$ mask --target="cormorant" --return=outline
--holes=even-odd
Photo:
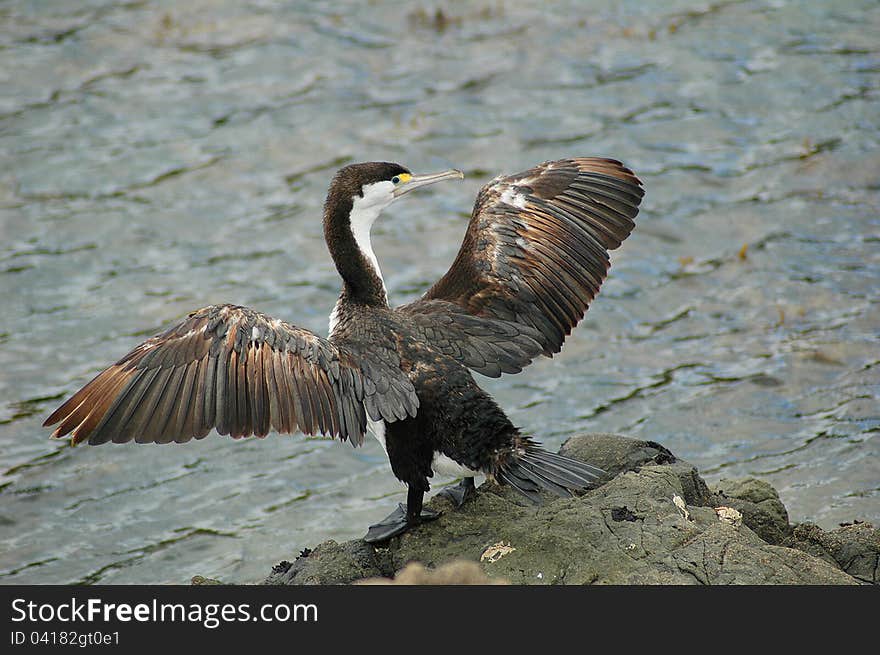
[[[459,170],[416,176],[399,164],[384,162],[359,163],[339,169],[330,185],[322,216],[326,243],[344,284],[331,316],[328,339],[249,308],[229,304],[209,306],[191,313],[184,321],[142,343],[88,383],[49,416],[44,425],[59,423],[52,437],[71,436],[72,443],[179,443],[204,437],[213,430],[234,438],[278,432],[332,435],[360,446],[368,429],[383,444],[395,476],[408,486],[407,504],[367,531],[367,542],[384,541],[437,514],[421,507],[434,472],[464,476],[462,483],[444,491],[459,507],[473,488],[473,476],[479,472],[539,503],[540,488],[566,497],[594,485],[602,470],[549,452],[515,428],[492,398],[476,384],[471,371],[492,377],[518,372],[539,355],[553,356],[582,317],[609,271],[609,255],[631,233],[644,191],[638,178],[619,161],[600,158],[571,158],[544,163],[512,176],[496,178],[480,189],[461,248],[447,273],[417,301],[395,308],[389,306],[385,285],[370,240],[370,227],[387,206],[413,189],[464,176]]]

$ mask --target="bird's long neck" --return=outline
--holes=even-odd
[[[377,306],[387,306],[387,293],[378,263],[371,244],[370,231],[373,223],[383,208],[379,206],[364,206],[359,196],[329,200],[325,206],[324,228],[327,245],[337,269],[343,280],[343,289],[339,300],[346,302]]]

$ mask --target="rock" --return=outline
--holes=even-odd
[[[788,514],[775,489],[766,482],[752,478],[737,480],[723,479],[710,490],[718,497],[712,502],[718,506],[732,507],[741,513],[743,522],[764,540],[772,545],[782,545],[791,533]]]
[[[431,570],[416,562],[409,563],[393,578],[370,578],[356,582],[355,584],[376,585],[487,585],[508,584],[507,581],[489,578],[475,562],[463,560],[457,560],[442,565],[435,570]]]
[[[837,566],[860,581],[872,584],[880,584],[880,531],[867,523],[856,522],[828,532],[811,523],[800,524],[794,527],[787,545],[802,550]]]
[[[200,575],[196,575],[191,578],[191,585],[198,586],[224,585],[224,583],[217,579],[209,578]]]
[[[607,482],[577,498],[562,499],[547,495],[542,506],[532,506],[509,488],[486,483],[458,510],[443,498],[433,497],[426,505],[444,514],[377,549],[358,539],[341,544],[329,540],[290,563],[279,565],[265,584],[340,584],[371,578],[392,578],[398,570],[397,583],[427,583],[450,579],[449,563],[458,561],[453,572],[477,583],[502,580],[517,584],[845,584],[876,580],[877,547],[876,532],[863,527],[832,537],[809,530],[791,531],[785,509],[773,488],[758,480],[722,481],[711,492],[694,467],[656,443],[608,434],[592,434],[569,438],[560,453],[600,466],[611,474]],[[848,573],[840,569],[845,559]],[[859,581],[850,574],[857,570]]]
[[[699,476],[695,467],[688,463],[679,460],[665,447],[655,442],[639,440],[611,433],[591,433],[570,438],[561,447],[559,453],[568,457],[589,463],[604,469],[610,479],[626,471],[639,472],[644,465],[654,465],[671,464],[678,475],[684,500],[688,503],[702,505],[707,503],[711,494],[706,484]]]
[[[278,585],[322,585],[345,584],[361,579],[386,575],[388,568],[380,563],[382,558],[377,550],[362,540],[355,540],[340,544],[332,540],[328,540],[311,549],[304,550],[292,563],[285,561],[274,567],[271,575],[261,584]]]
[[[637,471],[641,465],[675,463],[677,458],[667,449],[656,442],[638,440],[611,433],[593,433],[568,439],[561,447],[560,454],[583,461],[587,461],[605,470],[611,478],[624,471]]]

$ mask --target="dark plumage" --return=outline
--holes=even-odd
[[[421,506],[435,470],[444,467],[467,477],[480,472],[538,502],[540,488],[564,496],[589,487],[602,471],[546,451],[516,429],[489,395],[477,385],[470,371],[493,377],[518,372],[540,354],[552,356],[582,318],[608,272],[608,251],[617,248],[632,230],[643,192],[637,177],[616,160],[579,158],[544,163],[517,175],[496,178],[480,190],[461,249],[448,272],[417,301],[392,310],[369,240],[370,227],[383,208],[411,189],[461,175],[457,170],[429,176],[414,176],[398,164],[375,162],[341,168],[331,183],[324,211],[324,235],[344,285],[326,338],[244,307],[223,305],[201,308],[175,327],[144,342],[93,379],[47,418],[45,425],[59,424],[52,437],[71,436],[72,443],[181,442],[205,437],[212,430],[235,437],[297,432],[332,435],[359,446],[368,427],[384,442],[394,474],[409,486],[408,504],[371,529],[366,539],[380,542],[433,515]],[[465,484],[454,498],[460,504],[472,485]]]

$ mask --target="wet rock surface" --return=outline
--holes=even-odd
[[[473,563],[464,573],[440,576],[444,583],[481,584],[489,580],[523,584],[839,584],[876,583],[880,533],[869,524],[854,524],[827,533],[813,525],[792,526],[774,488],[758,479],[724,480],[710,489],[691,464],[675,456],[660,444],[605,433],[572,436],[559,452],[599,465],[615,475],[598,488],[572,500],[547,498],[542,507],[527,505],[511,490],[486,483],[479,487],[476,496],[456,511],[443,498],[432,499],[427,506],[443,512],[441,518],[390,541],[385,547],[375,548],[358,539],[342,543],[327,540],[291,563],[277,567],[264,584],[335,584],[356,582],[365,578],[391,578],[414,562],[430,571],[461,560]],[[409,569],[399,582],[427,583],[423,568]],[[487,579],[472,573],[476,564]]]

